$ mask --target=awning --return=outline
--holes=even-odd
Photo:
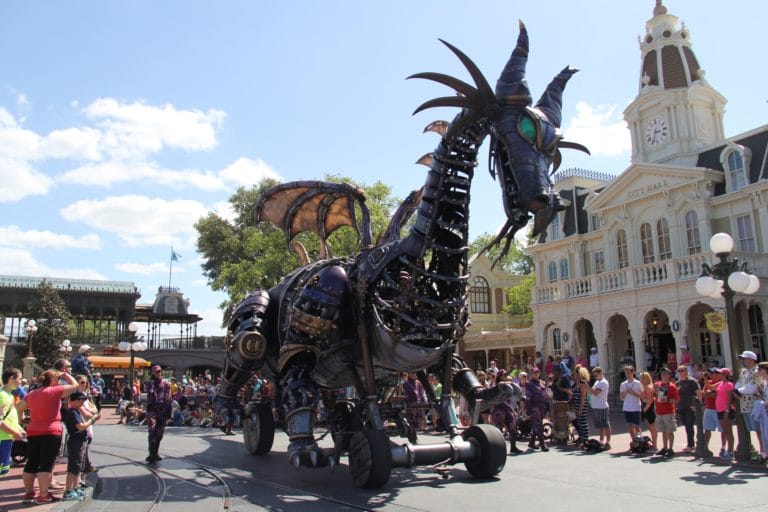
[[[115,368],[126,369],[130,368],[130,357],[124,356],[89,356],[88,359],[91,364],[96,368]],[[143,367],[149,367],[152,363],[140,357],[134,357],[134,367],[138,368]]]

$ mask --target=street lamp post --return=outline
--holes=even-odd
[[[740,263],[738,258],[730,258],[733,247],[733,240],[731,236],[725,233],[716,233],[710,240],[710,248],[720,261],[712,266],[706,264],[702,264],[702,275],[696,282],[696,289],[699,294],[715,298],[723,297],[725,302],[725,314],[730,346],[729,363],[735,375],[737,359],[735,355],[744,350],[744,344],[741,336],[742,332],[741,319],[735,314],[734,303],[734,293],[754,294],[759,288],[760,282],[756,275],[748,273],[748,262]],[[749,461],[751,454],[751,447],[750,434],[746,427],[745,421],[741,413],[740,407],[736,407],[736,422],[738,434],[738,444],[735,456],[737,461]]]
[[[61,342],[61,343],[59,347],[59,351],[61,352],[63,357],[69,359],[69,356],[73,349],[71,345],[70,339],[66,339]]]
[[[23,377],[27,379],[32,379],[34,376],[34,369],[33,365],[36,360],[32,348],[32,341],[35,334],[38,330],[35,319],[29,319],[26,324],[24,329],[27,337],[28,351],[26,356],[22,360],[24,364],[23,373]]]
[[[129,374],[129,386],[133,387],[135,367],[134,360],[136,352],[146,351],[147,347],[146,343],[142,340],[137,340],[136,333],[138,330],[138,325],[134,322],[130,322],[127,327],[131,341],[123,341],[118,344],[118,349],[123,352],[130,351]]]

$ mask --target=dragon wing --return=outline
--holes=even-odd
[[[382,245],[400,239],[400,231],[405,224],[410,218],[415,211],[419,204],[422,196],[423,189],[419,189],[411,192],[406,199],[402,202],[393,215],[388,226],[385,231],[380,234],[375,245]]]
[[[327,237],[340,227],[349,226],[356,230],[362,245],[370,245],[372,237],[371,232],[370,214],[363,191],[348,184],[317,181],[298,181],[278,185],[266,191],[255,206],[255,218],[257,222],[268,221],[284,231],[290,249],[292,239],[298,234],[306,231],[316,234],[320,240],[322,249],[328,256]],[[359,205],[362,216],[362,226],[358,225],[355,209],[355,202]]]

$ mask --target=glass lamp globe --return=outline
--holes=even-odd
[[[710,242],[710,248],[713,253],[717,254],[726,253],[730,253],[733,248],[733,239],[729,234],[725,233],[717,233],[711,237]]]
[[[65,347],[70,347],[71,343],[69,339],[66,339],[62,341],[62,346]]]
[[[724,282],[721,280],[713,280],[715,281],[715,285],[710,296],[710,297],[715,298],[720,298],[722,297],[723,287]]]
[[[34,328],[36,325],[36,321],[33,319],[31,319],[27,321],[27,326],[31,328]]]
[[[759,290],[760,286],[760,281],[758,277],[753,274],[748,275],[749,281],[749,285],[744,291],[745,294],[753,294]]]
[[[139,342],[133,342],[135,343],[131,343],[131,349],[134,351],[140,351],[141,349],[141,343]]]
[[[135,334],[138,330],[138,326],[136,322],[130,322],[127,327],[127,330],[133,334]]]
[[[710,296],[714,290],[716,285],[716,281],[710,276],[703,276],[698,278],[695,284],[696,291],[701,295],[706,296]]]
[[[749,275],[742,271],[737,271],[729,275],[728,280],[728,286],[734,291],[738,293],[742,293],[747,289],[750,283]]]
[[[142,341],[141,343],[140,341],[141,349],[142,351],[146,351],[148,347],[147,343],[146,341]]]
[[[130,345],[128,342],[122,341],[118,344],[118,348],[119,350],[124,352],[130,350]]]

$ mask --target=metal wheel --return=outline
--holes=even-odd
[[[548,420],[544,420],[543,423],[543,434],[545,439],[550,441],[553,437],[553,430],[552,425]]]
[[[260,403],[255,405],[251,413],[243,422],[243,428],[244,442],[249,453],[257,455],[264,455],[270,451],[274,442],[275,424],[270,404]]]
[[[465,466],[471,475],[477,478],[487,479],[495,476],[503,470],[507,459],[506,444],[503,434],[495,427],[487,424],[471,426],[462,433],[462,438],[476,445],[478,449],[478,456],[473,460],[466,461]]]
[[[367,488],[378,488],[386,484],[390,476],[392,468],[392,462],[389,438],[385,431],[375,430],[363,430],[352,435],[349,454],[349,469],[355,483],[358,487]]]

